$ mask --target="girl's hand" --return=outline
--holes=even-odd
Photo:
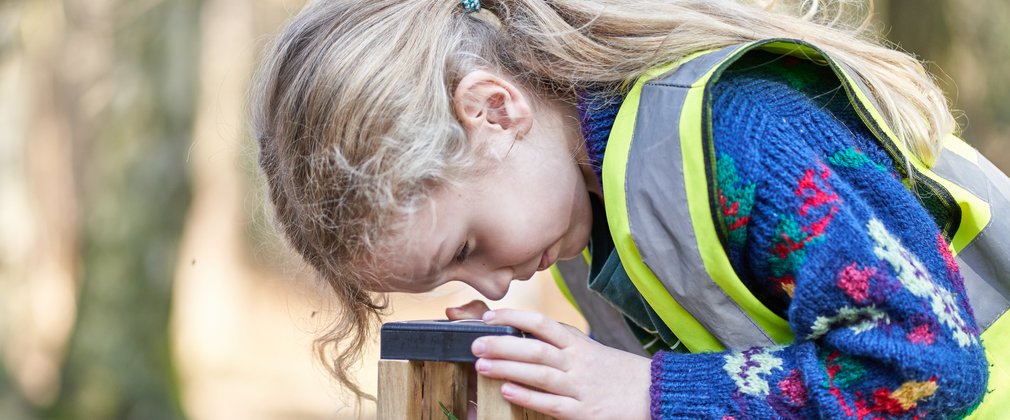
[[[535,335],[539,340],[526,339],[509,336],[489,336],[476,339],[471,349],[477,358],[476,367],[479,374],[487,377],[506,380],[501,389],[502,395],[510,402],[561,419],[629,419],[648,418],[650,405],[651,361],[646,358],[607,347],[594,341],[573,327],[561,324],[539,313],[502,309],[485,313],[483,319],[488,324],[509,325]]]
[[[481,319],[484,313],[490,310],[488,306],[483,301],[477,300],[473,300],[466,304],[458,307],[445,308],[445,314],[449,320],[472,319]]]

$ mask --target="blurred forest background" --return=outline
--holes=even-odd
[[[254,143],[249,133],[245,97],[256,56],[284,20],[301,8],[303,0],[0,0],[0,213],[0,419],[72,418],[99,419],[369,418],[375,410],[367,404],[358,411],[313,359],[310,343],[334,311],[310,271],[284,249],[274,235],[264,209]],[[965,137],[1005,171],[1010,167],[1010,3],[1005,0],[878,0],[875,21],[889,39],[928,62],[958,110]],[[535,307],[574,325],[584,325],[543,276],[514,287],[507,298],[493,306]],[[462,304],[477,295],[452,284],[428,296],[393,296],[394,319],[439,318],[445,306]],[[374,351],[362,364],[360,382],[375,391]]]

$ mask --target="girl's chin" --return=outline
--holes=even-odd
[[[591,229],[588,225],[581,234],[580,240],[574,241],[575,243],[567,248],[563,247],[560,251],[558,259],[563,260],[569,260],[581,256],[584,249],[588,246],[591,233]]]
[[[580,246],[582,247],[576,246],[569,247],[572,249],[561,249],[557,260],[569,260],[573,259],[582,255],[582,251],[588,246],[588,240]]]

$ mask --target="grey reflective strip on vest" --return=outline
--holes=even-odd
[[[948,150],[944,150],[932,170],[939,175],[953,182],[990,204],[992,214],[989,223],[957,256],[971,305],[978,323],[983,329],[987,328],[1010,307],[1010,253],[1010,218],[1007,214],[1010,209],[1010,179],[985,158],[972,149],[977,158],[977,165]]]
[[[649,357],[640,343],[630,330],[622,314],[601,297],[588,288],[589,266],[581,256],[573,259],[557,261],[556,265],[569,291],[589,325],[590,331],[596,341],[613,348],[619,349],[643,356]]]
[[[726,347],[732,349],[776,344],[720,286],[710,278],[702,262],[689,211],[683,176],[679,120],[690,85],[741,47],[737,46],[716,51],[689,61],[670,73],[648,82],[643,86],[626,171],[625,187],[630,231],[643,261],[662,283],[673,298],[691,314]]]
[[[957,258],[968,296],[978,325],[984,330],[1010,308],[1010,263],[1010,196],[1010,180],[986,158],[973,149],[976,162],[969,161],[949,150],[944,149],[931,171],[965,189],[989,204],[992,213],[989,224],[963,249],[959,252]],[[848,66],[835,62],[840,69],[849,75],[873,107],[879,111],[879,105],[864,84]]]

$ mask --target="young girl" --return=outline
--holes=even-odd
[[[507,380],[500,392],[511,402],[560,418],[713,418],[958,417],[979,406],[990,374],[979,334],[993,322],[977,323],[949,240],[967,261],[968,249],[965,226],[977,219],[929,169],[955,126],[941,93],[913,58],[874,43],[843,25],[844,5],[795,2],[540,0],[379,0],[364,2],[314,1],[289,23],[261,67],[255,110],[260,156],[278,221],[291,245],[328,281],[343,307],[340,323],[322,340],[321,352],[340,381],[360,395],[346,371],[357,359],[384,307],[381,292],[425,292],[449,281],[463,281],[493,301],[503,297],[512,279],[524,280],[562,260],[591,258],[589,277],[572,284],[593,290],[613,306],[652,358],[608,347],[539,314],[505,309],[491,311],[480,301],[446,311],[451,318],[481,315],[486,323],[510,325],[535,334],[540,340],[485,336],[473,344],[478,374]],[[991,296],[1006,296],[997,284]]]

